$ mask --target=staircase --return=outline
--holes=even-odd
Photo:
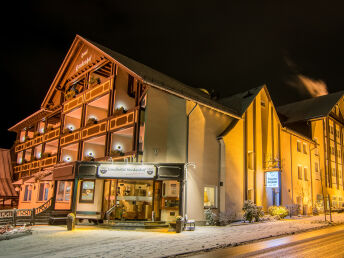
[[[53,197],[46,202],[40,206],[36,208],[30,209],[20,209],[4,210],[0,210],[0,225],[5,225],[10,224],[15,226],[20,225],[28,224],[35,225],[35,224],[44,225],[50,224],[50,222],[52,215],[52,209]]]

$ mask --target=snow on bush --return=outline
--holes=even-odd
[[[243,208],[244,213],[243,217],[245,221],[250,221],[248,222],[252,223],[254,219],[256,222],[260,221],[261,217],[265,216],[264,215],[264,211],[263,213],[262,207],[258,206],[250,200],[246,200],[248,201],[245,201],[242,210]]]
[[[287,208],[282,206],[270,206],[268,209],[268,213],[272,216],[280,216],[278,217],[282,219],[285,218],[289,213],[289,212]]]

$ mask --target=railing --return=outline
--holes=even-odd
[[[112,79],[109,79],[109,80],[99,85],[98,85],[91,89],[85,91],[81,93],[74,98],[63,103],[63,113],[66,113],[82,105],[83,103],[88,102],[108,92],[112,87]]]
[[[109,122],[109,130],[119,129],[120,128],[134,123],[136,119],[135,118],[135,111],[132,111],[125,114],[118,116],[115,117],[110,119]]]
[[[118,205],[116,205],[112,206],[108,211],[106,211],[105,215],[105,219],[108,220],[110,215],[115,209]]]
[[[44,142],[49,141],[53,139],[58,137],[60,134],[60,128],[57,128],[53,130],[45,133],[45,134],[38,136],[23,143],[18,144],[15,148],[15,152],[18,152],[23,150],[40,144]]]
[[[0,219],[6,218],[10,218],[13,217],[14,211],[15,210],[0,210]]]
[[[51,157],[49,157],[35,161],[29,162],[31,163],[27,163],[20,165],[16,166],[13,168],[15,173],[17,173],[25,171],[32,169],[37,169],[50,166],[53,165],[57,163],[57,156],[55,155]]]
[[[52,206],[52,204],[53,198],[50,198],[49,200],[37,208],[35,208],[35,215],[39,214],[45,211]]]
[[[53,199],[54,198],[50,198],[49,200],[37,208],[29,209],[20,209],[4,210],[0,210],[0,225],[9,224],[11,224],[15,226],[19,223],[26,223],[35,224],[36,215],[38,215],[42,213],[52,207]]]
[[[108,123],[108,121],[105,121],[103,122],[89,126],[84,129],[82,129],[81,137],[82,139],[86,139],[86,138],[94,136],[107,131]]]
[[[65,135],[61,136],[60,141],[60,145],[63,146],[67,144],[68,144],[78,141],[80,138],[80,131],[75,131],[77,132],[72,132]]]

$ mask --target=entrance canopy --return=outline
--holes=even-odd
[[[76,162],[76,177],[81,178],[86,178],[90,179],[94,178],[115,179],[147,179],[164,180],[168,180],[168,179],[181,181],[184,177],[184,163],[134,163],[112,162]]]

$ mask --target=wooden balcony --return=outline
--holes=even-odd
[[[18,152],[35,146],[47,141],[49,141],[58,137],[59,137],[60,133],[60,128],[57,128],[44,134],[36,137],[27,141],[23,143],[18,144],[15,148],[15,152]]]
[[[82,139],[86,139],[90,137],[98,135],[107,131],[108,125],[108,121],[105,121],[98,124],[96,124],[89,126],[82,130]]]
[[[86,91],[85,94],[85,98],[84,98],[86,102],[88,102],[108,92],[111,88],[112,84],[112,80],[111,79],[91,89]]]
[[[32,170],[46,167],[51,166],[57,163],[57,157],[55,154],[54,156],[45,158],[43,159],[33,161],[29,163],[27,163],[20,165],[14,167],[14,173],[18,173],[30,170]]]
[[[130,111],[132,112],[127,112],[127,113],[110,119],[109,122],[109,131],[121,128],[129,125],[134,124],[137,119],[135,117],[135,111]],[[136,113],[138,113],[137,111]]]
[[[72,99],[65,102],[63,106],[63,113],[65,113],[71,110],[80,106],[84,103],[84,94],[81,94],[76,97]]]
[[[81,93],[74,98],[63,103],[63,113],[66,113],[82,105],[83,103],[88,102],[96,98],[109,92],[112,87],[112,83],[113,81],[114,80],[110,79],[109,80],[99,85],[98,85],[91,89],[89,89]]]
[[[61,135],[60,142],[60,146],[63,146],[68,144],[73,143],[79,140],[80,138],[80,131],[76,131],[76,132],[69,133],[62,136]]]
[[[15,146],[15,152],[17,152],[22,151],[25,147],[25,143],[19,143],[19,144]]]
[[[43,139],[44,141],[48,141],[56,138],[59,137],[60,133],[60,128],[57,128],[53,130],[48,132],[43,135]]]

